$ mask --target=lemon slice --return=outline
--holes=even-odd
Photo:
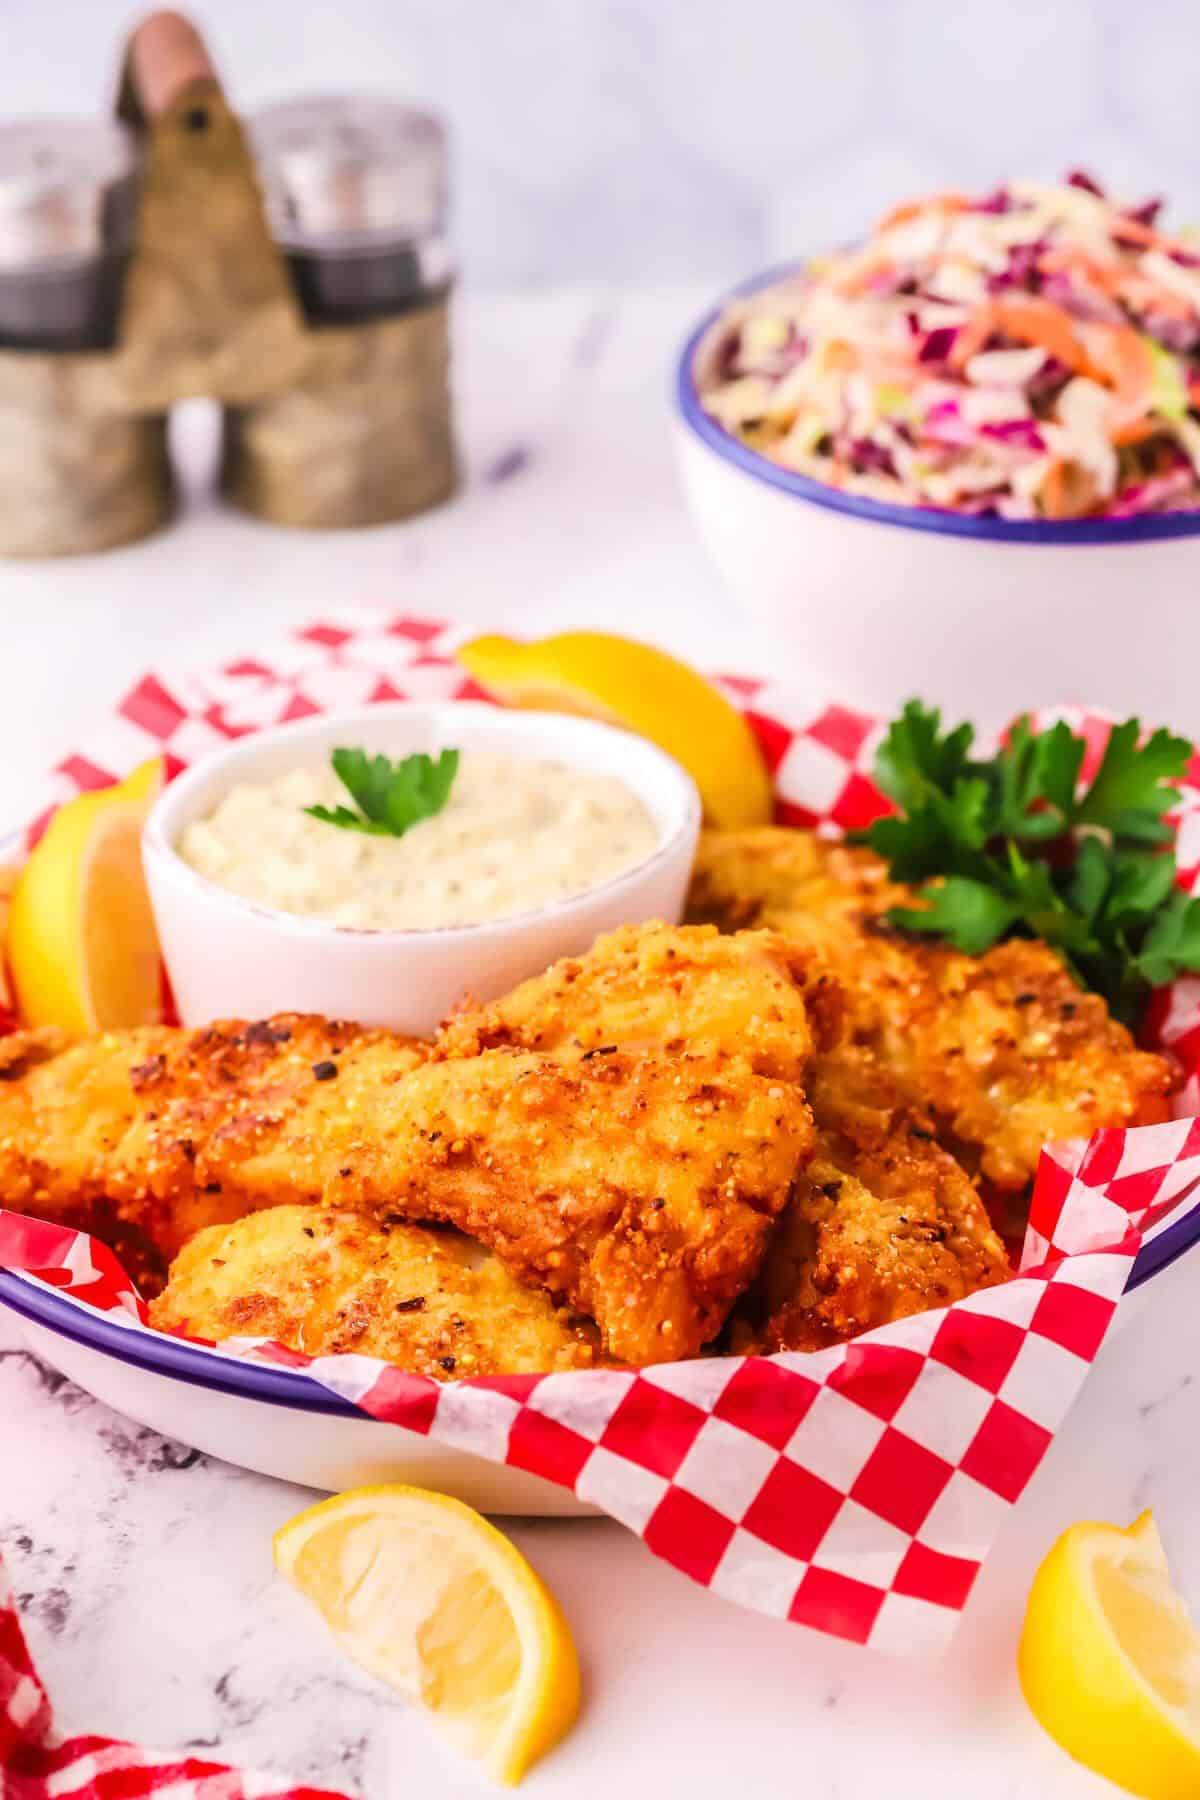
[[[430,1711],[439,1729],[504,1784],[516,1784],[531,1765],[566,1734],[578,1712],[580,1688],[577,1656],[568,1625],[554,1597],[514,1546],[469,1506],[441,1494],[394,1484],[353,1490],[316,1505],[282,1527],[273,1540],[276,1567],[316,1605],[342,1650],[372,1673]]]
[[[1200,1637],[1172,1583],[1153,1513],[1146,1511],[1127,1530],[1093,1521],[1075,1525],[1061,1536],[1037,1571],[1030,1596],[1018,1654],[1019,1675],[1027,1702],[1041,1725],[1074,1758],[1133,1794],[1152,1800],[1190,1800],[1200,1793]]]
[[[497,635],[478,637],[460,648],[457,657],[476,681],[506,705],[585,715],[645,736],[677,759],[692,776],[700,792],[708,824],[732,829],[769,822],[772,809],[771,781],[759,746],[745,718],[714,686],[681,660],[637,641],[606,633],[579,631],[525,643]]]
[[[126,1027],[153,1021],[160,1012],[159,948],[142,871],[140,837],[144,821],[165,780],[161,757],[144,763],[120,784],[82,795],[60,807],[15,882],[8,919],[8,957],[21,1020],[30,1027],[54,1025],[75,1036],[99,1029]]]

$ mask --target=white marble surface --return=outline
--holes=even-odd
[[[722,285],[768,263],[850,238],[888,205],[921,189],[992,183],[1008,174],[1053,177],[1081,163],[1122,192],[1169,192],[1181,217],[1200,213],[1194,118],[1200,59],[1194,0],[1008,0],[1004,8],[974,0],[705,0],[390,0],[194,0],[232,95],[243,108],[314,89],[373,89],[434,104],[450,122],[454,146],[455,234],[468,277],[491,285],[582,278],[636,282],[707,277]],[[19,16],[0,64],[0,116],[96,111],[103,106],[120,39],[136,10],[128,0],[0,0],[0,19]]]
[[[143,546],[89,561],[0,566],[6,676],[0,722],[0,822],[19,816],[25,771],[61,752],[149,661],[201,661],[242,650],[344,598],[536,630],[570,621],[634,628],[725,667],[755,664],[678,507],[668,443],[664,358],[699,296],[689,291],[618,302],[581,289],[536,300],[473,300],[462,319],[461,400],[471,484],[452,508],[407,526],[328,539],[281,532],[227,516],[197,496],[179,526]],[[981,1800],[1079,1800],[1113,1791],[1068,1764],[1026,1716],[1013,1675],[1014,1638],[1031,1570],[1061,1526],[1085,1515],[1123,1520],[1154,1504],[1185,1591],[1200,1604],[1200,1538],[1193,1509],[1200,1468],[1192,1272],[1181,1264],[1102,1355],[1080,1403],[1008,1526],[973,1598],[953,1651],[939,1666],[905,1665],[743,1613],[702,1593],[608,1523],[528,1523],[513,1533],[558,1589],[577,1633],[587,1673],[587,1708],[576,1734],[528,1783],[529,1794],[609,1800],[614,1789],[716,1800],[731,1790],[845,1800],[876,1792],[906,1800],[970,1789]],[[306,1497],[298,1491],[216,1464],[127,1423],[35,1364],[0,1320],[0,1537],[61,1722],[168,1744],[190,1743],[388,1800],[397,1793],[477,1794],[486,1786],[437,1747],[420,1719],[341,1660],[296,1597],[272,1576],[268,1536]],[[185,421],[192,483],[202,476],[206,421]]]

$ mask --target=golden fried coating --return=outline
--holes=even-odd
[[[725,1067],[720,1119],[714,1122],[720,1153],[736,1157],[741,1184],[751,1176],[747,1152],[737,1147],[730,1078],[749,1096],[763,1093],[752,1077],[766,1078],[768,1105],[781,1107],[780,1120],[790,1120],[773,1158],[773,1184],[786,1183],[807,1154],[801,1087],[812,1053],[814,1034],[828,1042],[835,1033],[841,1004],[835,987],[778,934],[761,931],[722,936],[712,927],[623,927],[600,938],[585,956],[563,960],[490,1005],[465,1009],[442,1029],[433,1062],[486,1056],[500,1050],[530,1052],[579,1069],[620,1052],[622,1065],[642,1055],[644,1072],[698,1068],[713,1057]],[[636,1353],[628,1343],[619,1352],[633,1361],[688,1354],[712,1335],[737,1292],[755,1273],[763,1239],[757,1250],[743,1241],[736,1260],[741,1273],[721,1282],[719,1306],[706,1309],[697,1332],[662,1292],[651,1308],[658,1313]],[[685,1208],[695,1172],[679,1163],[674,1143],[666,1156],[647,1159],[641,1180],[657,1165],[671,1175],[672,1212]],[[451,1213],[456,1222],[497,1245],[494,1220],[482,1224]],[[652,1101],[643,1126],[629,1120],[640,1133],[662,1130]],[[664,1174],[652,1174],[656,1202],[661,1208]],[[579,1289],[575,1302],[593,1310],[596,1302]],[[540,1262],[530,1272],[553,1288]],[[617,1347],[607,1313],[603,1321],[609,1343]],[[748,1118],[750,1144],[757,1143],[757,1126]],[[628,1312],[644,1305],[630,1294]],[[437,1079],[430,1070],[422,1078],[427,1087]],[[632,1181],[640,1180],[635,1156]],[[603,1109],[596,1112],[603,1133]]]
[[[305,1016],[283,1015],[257,1023],[223,1022],[194,1032],[159,1026],[104,1033],[56,1052],[31,1034],[8,1040],[0,1076],[0,1195],[5,1205],[94,1230],[126,1255],[140,1246],[138,1273],[153,1287],[156,1257],[169,1260],[194,1231],[282,1201],[336,1201],[346,1183],[362,1184],[361,1160],[377,1158],[389,1100],[401,1078],[424,1059],[425,1049],[395,1034]]]
[[[599,938],[585,957],[563,959],[490,1005],[468,1009],[451,1019],[438,1038],[437,1056],[472,1056],[482,1050],[505,1047],[568,1055],[608,1045],[631,1051],[739,1053],[758,1073],[801,1082],[813,1047],[813,1020],[823,1029],[834,1002],[808,958],[777,934],[761,931],[722,937],[713,926],[677,927],[654,923],[620,928]]]
[[[911,891],[889,879],[885,863],[870,850],[820,840],[813,832],[767,825],[739,830],[707,830],[701,833],[687,904],[689,919],[713,922],[727,933],[760,924],[769,914],[812,910],[827,918],[840,915],[854,922],[911,900]]]
[[[544,1294],[519,1286],[492,1255],[455,1232],[379,1222],[363,1215],[321,1207],[288,1205],[257,1212],[231,1225],[209,1227],[194,1236],[173,1263],[166,1289],[149,1307],[153,1326],[213,1341],[238,1336],[267,1337],[312,1356],[342,1352],[369,1355],[438,1379],[587,1368],[601,1362],[597,1329],[589,1322],[557,1309]]]
[[[817,1147],[773,1236],[760,1278],[742,1316],[761,1320],[760,1328],[739,1334],[741,1342],[768,1352],[813,1350],[932,1307],[939,1307],[1009,1278],[1012,1268],[970,1178],[880,1079],[871,1059],[849,1051],[820,1060],[810,1094],[817,1126]]]
[[[787,1202],[795,1174],[812,1149],[811,1115],[798,1086],[758,1075],[741,1056],[635,1054],[600,1046],[570,1062],[539,1054],[490,1049],[473,1058],[426,1063],[393,1090],[378,1161],[387,1171],[387,1208],[411,1220],[443,1220],[490,1246],[517,1279],[531,1281],[595,1319],[611,1354],[640,1365],[694,1354],[719,1331],[735,1299],[757,1272],[773,1220]],[[367,1204],[385,1199],[377,1180],[361,1192]]]
[[[951,951],[926,951],[929,986],[923,1007],[913,1010],[911,1031],[889,1033],[888,1064],[908,1093],[922,1093],[948,1145],[998,1190],[1017,1190],[1033,1179],[1042,1147],[1057,1139],[1089,1135],[1097,1129],[1163,1120],[1175,1076],[1166,1059],[1137,1049],[1128,1030],[1112,1019],[1101,996],[1079,989],[1056,956],[1042,943],[1012,940],[974,960]]]
[[[811,1147],[811,1116],[798,1086],[757,1074],[740,1055],[673,1053],[638,1056],[603,1045],[569,1060],[497,1050],[458,1060],[425,1063],[423,1049],[388,1033],[288,1015],[249,1026],[229,1023],[194,1032],[157,1028],[105,1034],[54,1055],[30,1043],[27,1064],[11,1062],[0,1085],[0,1191],[8,1205],[74,1223],[93,1204],[109,1236],[137,1231],[171,1257],[195,1230],[294,1201],[455,1225],[494,1249],[512,1273],[597,1318],[612,1353],[632,1362],[692,1354],[719,1330],[734,1300],[757,1270],[772,1218],[783,1209],[796,1169]]]
[[[688,910],[727,925],[762,924],[790,939],[830,974],[843,992],[844,1041],[874,1054],[879,1070],[907,1104],[931,1113],[941,1143],[998,1190],[1019,1190],[1030,1181],[1045,1142],[1164,1117],[1174,1075],[1165,1059],[1136,1049],[1129,1032],[1111,1018],[1101,997],[1081,991],[1053,952],[1044,944],[1014,939],[976,958],[892,929],[881,916],[895,903],[912,903],[912,894],[888,879],[884,864],[869,851],[825,844],[809,833],[766,827],[751,832],[709,833],[703,837]]]

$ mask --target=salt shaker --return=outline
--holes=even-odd
[[[248,122],[272,233],[285,254],[300,303],[310,324],[351,324],[400,314],[445,296],[452,273],[446,230],[446,143],[443,128],[431,114],[388,99],[343,94],[310,96],[264,108]]]
[[[52,119],[0,125],[0,347],[54,350],[106,349],[115,343],[123,283],[135,235],[137,199],[137,152],[133,136],[116,122]]]

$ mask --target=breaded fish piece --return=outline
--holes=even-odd
[[[60,1049],[31,1033],[6,1040],[0,1078],[0,1204],[95,1231],[136,1262],[148,1289],[191,1234],[207,1225],[228,1222],[255,1208],[292,1200],[337,1202],[342,1186],[355,1177],[364,1141],[386,1125],[386,1106],[397,1085],[427,1055],[424,1046],[394,1034],[297,1014],[254,1023],[220,1022],[196,1032],[161,1026],[105,1033]]]
[[[643,1364],[693,1355],[718,1332],[735,1300],[757,1273],[774,1218],[781,1212],[812,1143],[811,1113],[797,1085],[758,1075],[741,1056],[640,1053],[600,1046],[571,1062],[533,1053],[489,1049],[475,1058],[430,1062],[397,1085],[388,1108],[386,1130],[376,1152],[380,1173],[362,1177],[360,1204],[380,1204],[410,1220],[443,1220],[488,1245],[517,1279],[532,1283],[597,1320],[608,1352],[626,1362]]]
[[[890,880],[885,863],[871,850],[823,840],[811,831],[772,826],[727,830],[706,830],[701,833],[687,903],[688,919],[716,924],[725,933],[756,926],[769,914],[811,909],[825,916],[840,915],[854,921],[911,901],[911,890]]]
[[[1163,1118],[1175,1076],[1166,1059],[1137,1049],[1127,1029],[1112,1019],[1102,998],[1080,990],[1056,955],[1043,943],[1013,939],[976,958],[890,928],[883,916],[892,905],[913,902],[912,892],[890,881],[884,863],[870,851],[825,844],[810,833],[765,827],[747,832],[704,834],[689,903],[690,913],[734,927],[759,923],[783,935],[828,972],[843,992],[844,1041],[867,1050],[906,1104],[930,1113],[942,1144],[998,1190],[1019,1190],[1031,1180],[1045,1142]]]
[[[165,1291],[149,1306],[154,1327],[214,1341],[234,1336],[267,1337],[308,1355],[357,1352],[439,1380],[588,1368],[602,1361],[595,1325],[556,1308],[544,1293],[519,1286],[492,1255],[455,1232],[379,1222],[359,1213],[288,1204],[263,1210],[228,1226],[212,1226],[196,1234],[175,1259]]]
[[[802,1082],[813,1047],[813,1023],[823,1029],[836,1002],[829,985],[812,969],[812,960],[780,936],[763,930],[722,937],[713,926],[678,927],[654,923],[620,928],[600,937],[585,956],[561,960],[490,1005],[468,1008],[450,1020],[439,1036],[436,1056],[462,1057],[501,1047],[569,1055],[611,1045],[622,1049],[743,1055],[758,1073]]]
[[[742,1313],[761,1322],[749,1340],[763,1352],[816,1350],[929,1308],[942,1306],[1011,1277],[1009,1258],[968,1175],[934,1140],[926,1124],[907,1111],[866,1059],[851,1051],[822,1060],[810,1094],[817,1126],[817,1147],[771,1240],[759,1282]]]
[[[94,1202],[111,1224],[141,1233],[172,1257],[195,1230],[282,1203],[310,1203],[454,1225],[494,1249],[511,1272],[597,1319],[611,1353],[629,1362],[691,1355],[719,1330],[735,1298],[756,1273],[772,1219],[784,1208],[795,1172],[812,1147],[811,1116],[798,1086],[760,1075],[739,1055],[631,1054],[603,1045],[572,1061],[498,1050],[461,1060],[424,1063],[424,1049],[391,1034],[292,1015],[250,1025],[227,1023],[196,1032],[159,1028],[107,1033],[54,1055],[30,1044],[28,1063],[11,1062],[0,1087],[0,1194],[11,1207],[73,1222]]]
[[[1043,1146],[1058,1139],[1090,1135],[1095,1130],[1161,1121],[1168,1116],[1168,1099],[1177,1078],[1165,1058],[1138,1049],[1127,1029],[1112,1018],[1101,996],[1081,990],[1049,947],[1035,941],[1011,940],[974,959],[946,950],[927,951],[928,1003],[911,1011],[911,1030],[888,1033],[887,1058],[890,1070],[908,1093],[922,1093],[947,1146],[997,1190],[1021,1189],[1033,1178]]]

